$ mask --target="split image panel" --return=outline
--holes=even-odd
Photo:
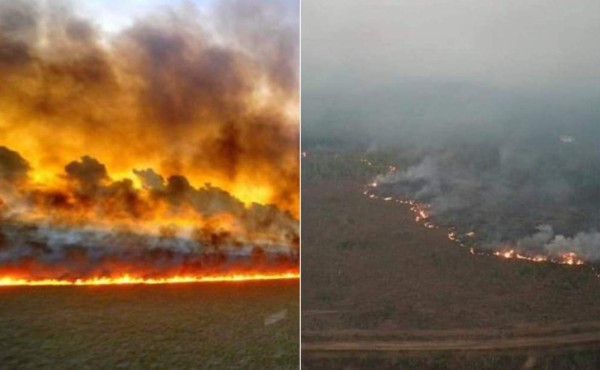
[[[598,265],[600,245],[600,113],[598,107],[600,6],[595,2],[473,1],[209,0],[86,1],[0,0],[0,369],[597,369],[600,365],[600,286]]]
[[[0,369],[297,369],[299,361],[299,5],[297,1],[62,1],[0,0]]]
[[[302,285],[301,289],[302,367],[308,369],[598,369],[598,325],[600,286],[597,276],[600,217],[600,117],[599,113],[600,49],[594,39],[600,28],[600,7],[593,0],[574,3],[517,1],[302,1]]]

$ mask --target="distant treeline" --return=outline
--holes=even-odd
[[[413,163],[412,156],[402,157],[397,150],[368,148],[364,144],[342,140],[330,139],[313,139],[309,141],[303,141],[302,176],[302,181],[317,181],[321,180],[332,181],[355,181],[367,183],[376,176],[388,171],[390,165],[403,168]]]

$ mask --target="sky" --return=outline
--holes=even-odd
[[[414,122],[414,117],[439,122],[439,118],[458,115],[460,119],[485,121],[493,120],[490,111],[507,110],[507,101],[521,95],[544,101],[550,106],[561,100],[565,110],[580,111],[581,102],[595,103],[599,97],[600,61],[600,44],[596,41],[600,30],[600,1],[586,0],[569,2],[532,0],[524,1],[461,0],[452,2],[440,0],[424,1],[415,0],[387,1],[304,0],[302,4],[302,46],[304,123],[306,128],[337,120],[332,115],[346,121],[370,120],[371,125],[384,120],[386,125],[398,124],[401,117],[407,125]],[[375,106],[355,103],[368,101],[378,94],[387,96],[387,100],[378,98]],[[472,107],[474,101],[485,109],[483,113]],[[466,105],[466,111],[457,113],[456,105]],[[411,112],[406,113],[407,105],[412,105]]]
[[[77,3],[77,9],[85,18],[92,17],[97,25],[104,31],[110,33],[116,33],[124,28],[132,25],[136,19],[142,18],[147,14],[165,7],[170,4],[181,5],[183,2],[168,0],[124,0],[111,2],[110,7],[105,0],[86,0]],[[200,9],[209,10],[213,2],[210,0],[189,0],[185,2],[193,4]]]

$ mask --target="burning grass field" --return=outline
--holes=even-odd
[[[148,2],[128,1],[95,3],[16,0],[0,2],[0,274],[0,369],[292,369],[298,366],[298,266],[299,236],[298,141],[299,133],[298,90],[299,8],[297,2],[232,1],[200,2],[188,1]],[[269,281],[275,275],[291,279]]]
[[[200,283],[156,285],[37,287],[0,287],[0,369],[232,369],[296,369],[298,364],[298,280]]]
[[[547,262],[539,263],[516,259],[505,259],[490,255],[472,255],[468,248],[448,239],[448,231],[441,228],[427,228],[416,222],[409,205],[369,198],[362,193],[365,183],[355,172],[361,163],[351,156],[329,153],[319,156],[309,152],[303,164],[302,317],[303,369],[358,368],[364,367],[414,369],[503,369],[507,368],[548,369],[596,369],[599,365],[598,349],[600,331],[597,320],[600,315],[600,281],[589,265],[561,265]]]

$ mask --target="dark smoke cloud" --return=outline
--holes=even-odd
[[[298,4],[286,1],[221,1],[203,9],[191,3],[174,3],[132,19],[132,23],[116,32],[107,33],[91,18],[84,18],[78,10],[79,2],[17,0],[0,2],[0,268],[4,274],[10,268],[32,275],[98,276],[115,270],[125,274],[130,269],[169,274],[218,267],[244,259],[257,266],[283,260],[283,266],[298,266],[298,126],[297,117],[298,77]]]
[[[142,181],[142,185],[147,189],[154,191],[160,191],[164,190],[164,178],[149,168],[141,170],[134,169],[133,172]]]
[[[114,36],[105,35],[91,22],[78,16],[67,3],[19,0],[0,3],[0,65],[4,73],[0,73],[0,103],[9,137],[27,136],[35,149],[23,147],[29,157],[41,152],[35,162],[56,167],[75,157],[87,154],[103,160],[110,169],[128,170],[135,167],[137,162],[151,163],[156,170],[168,175],[184,174],[195,183],[203,183],[212,177],[229,184],[248,182],[271,187],[271,202],[297,213],[297,171],[298,125],[287,115],[286,106],[297,98],[298,40],[297,4],[292,2],[226,1],[217,3],[212,23],[206,23],[193,6],[172,6],[143,17]],[[256,92],[262,85],[269,94],[256,98]],[[13,143],[4,138],[0,142],[9,146]]]
[[[68,178],[77,182],[82,192],[91,192],[98,188],[104,180],[108,180],[108,174],[105,166],[97,161],[97,160],[88,156],[83,156],[80,161],[74,161],[70,163],[64,168]]]
[[[219,1],[217,11],[220,28],[236,42],[237,46],[242,48],[256,58],[257,62],[262,64],[269,73],[268,77],[278,88],[278,93],[297,95],[298,91],[297,87],[298,73],[297,63],[298,55],[297,46],[288,41],[299,38],[299,28],[289,26],[297,23],[298,2],[292,1],[269,0],[264,2],[255,2],[239,0]],[[265,28],[266,24],[273,25]],[[275,28],[279,32],[274,32]]]
[[[298,262],[298,254],[288,250],[276,250],[258,245],[237,244],[226,234],[200,230],[195,238],[181,238],[165,233],[159,236],[105,230],[61,228],[13,223],[3,223],[0,227],[0,262],[3,274],[30,279],[50,278],[70,280],[128,274],[135,277],[154,278],[174,276],[192,276],[218,274],[234,270],[238,273],[249,272],[294,271]],[[263,256],[258,260],[257,255]]]
[[[64,180],[73,186],[62,187],[58,190],[37,188],[17,183],[18,193],[12,192],[0,206],[0,266],[3,272],[23,274],[30,278],[38,276],[70,279],[128,273],[153,277],[189,273],[214,273],[227,268],[245,269],[257,271],[275,267],[293,270],[298,261],[299,243],[297,220],[289,213],[271,205],[252,204],[247,206],[226,191],[209,184],[195,189],[183,175],[172,175],[166,180],[152,169],[134,171],[142,179],[143,189],[135,188],[131,180],[112,181],[104,164],[89,156],[84,156],[80,160],[71,162],[65,166]],[[16,152],[0,146],[0,159],[2,178],[14,181],[25,176],[29,167],[26,161]],[[193,221],[187,228],[170,223],[171,217],[183,216]],[[144,222],[159,223],[158,231],[141,227]],[[219,216],[232,220],[233,226],[221,224]],[[167,207],[166,213],[156,212]]]
[[[30,194],[34,207],[38,207],[50,215],[48,220],[52,221],[52,214],[61,212],[78,214],[81,210],[91,211],[91,217],[122,220],[151,219],[156,216],[152,209],[161,205],[167,205],[173,215],[184,214],[188,210],[205,219],[225,215],[233,218],[238,226],[242,226],[240,240],[252,240],[254,236],[268,237],[264,241],[279,242],[284,246],[293,247],[297,238],[297,222],[291,214],[273,205],[252,204],[247,206],[226,191],[209,184],[197,188],[193,187],[185,176],[175,175],[168,177],[165,182],[162,176],[150,169],[134,172],[142,178],[145,189],[140,190],[135,188],[130,180],[111,181],[104,165],[95,159],[85,155],[80,161],[73,161],[65,167],[67,181],[74,181],[76,185],[71,192],[52,191],[33,189]],[[209,221],[204,230],[211,229]],[[94,219],[88,222],[93,225]]]
[[[18,153],[3,146],[0,146],[0,184],[5,182],[8,183],[13,183],[25,181],[27,178],[27,174],[30,168],[29,163]]]

